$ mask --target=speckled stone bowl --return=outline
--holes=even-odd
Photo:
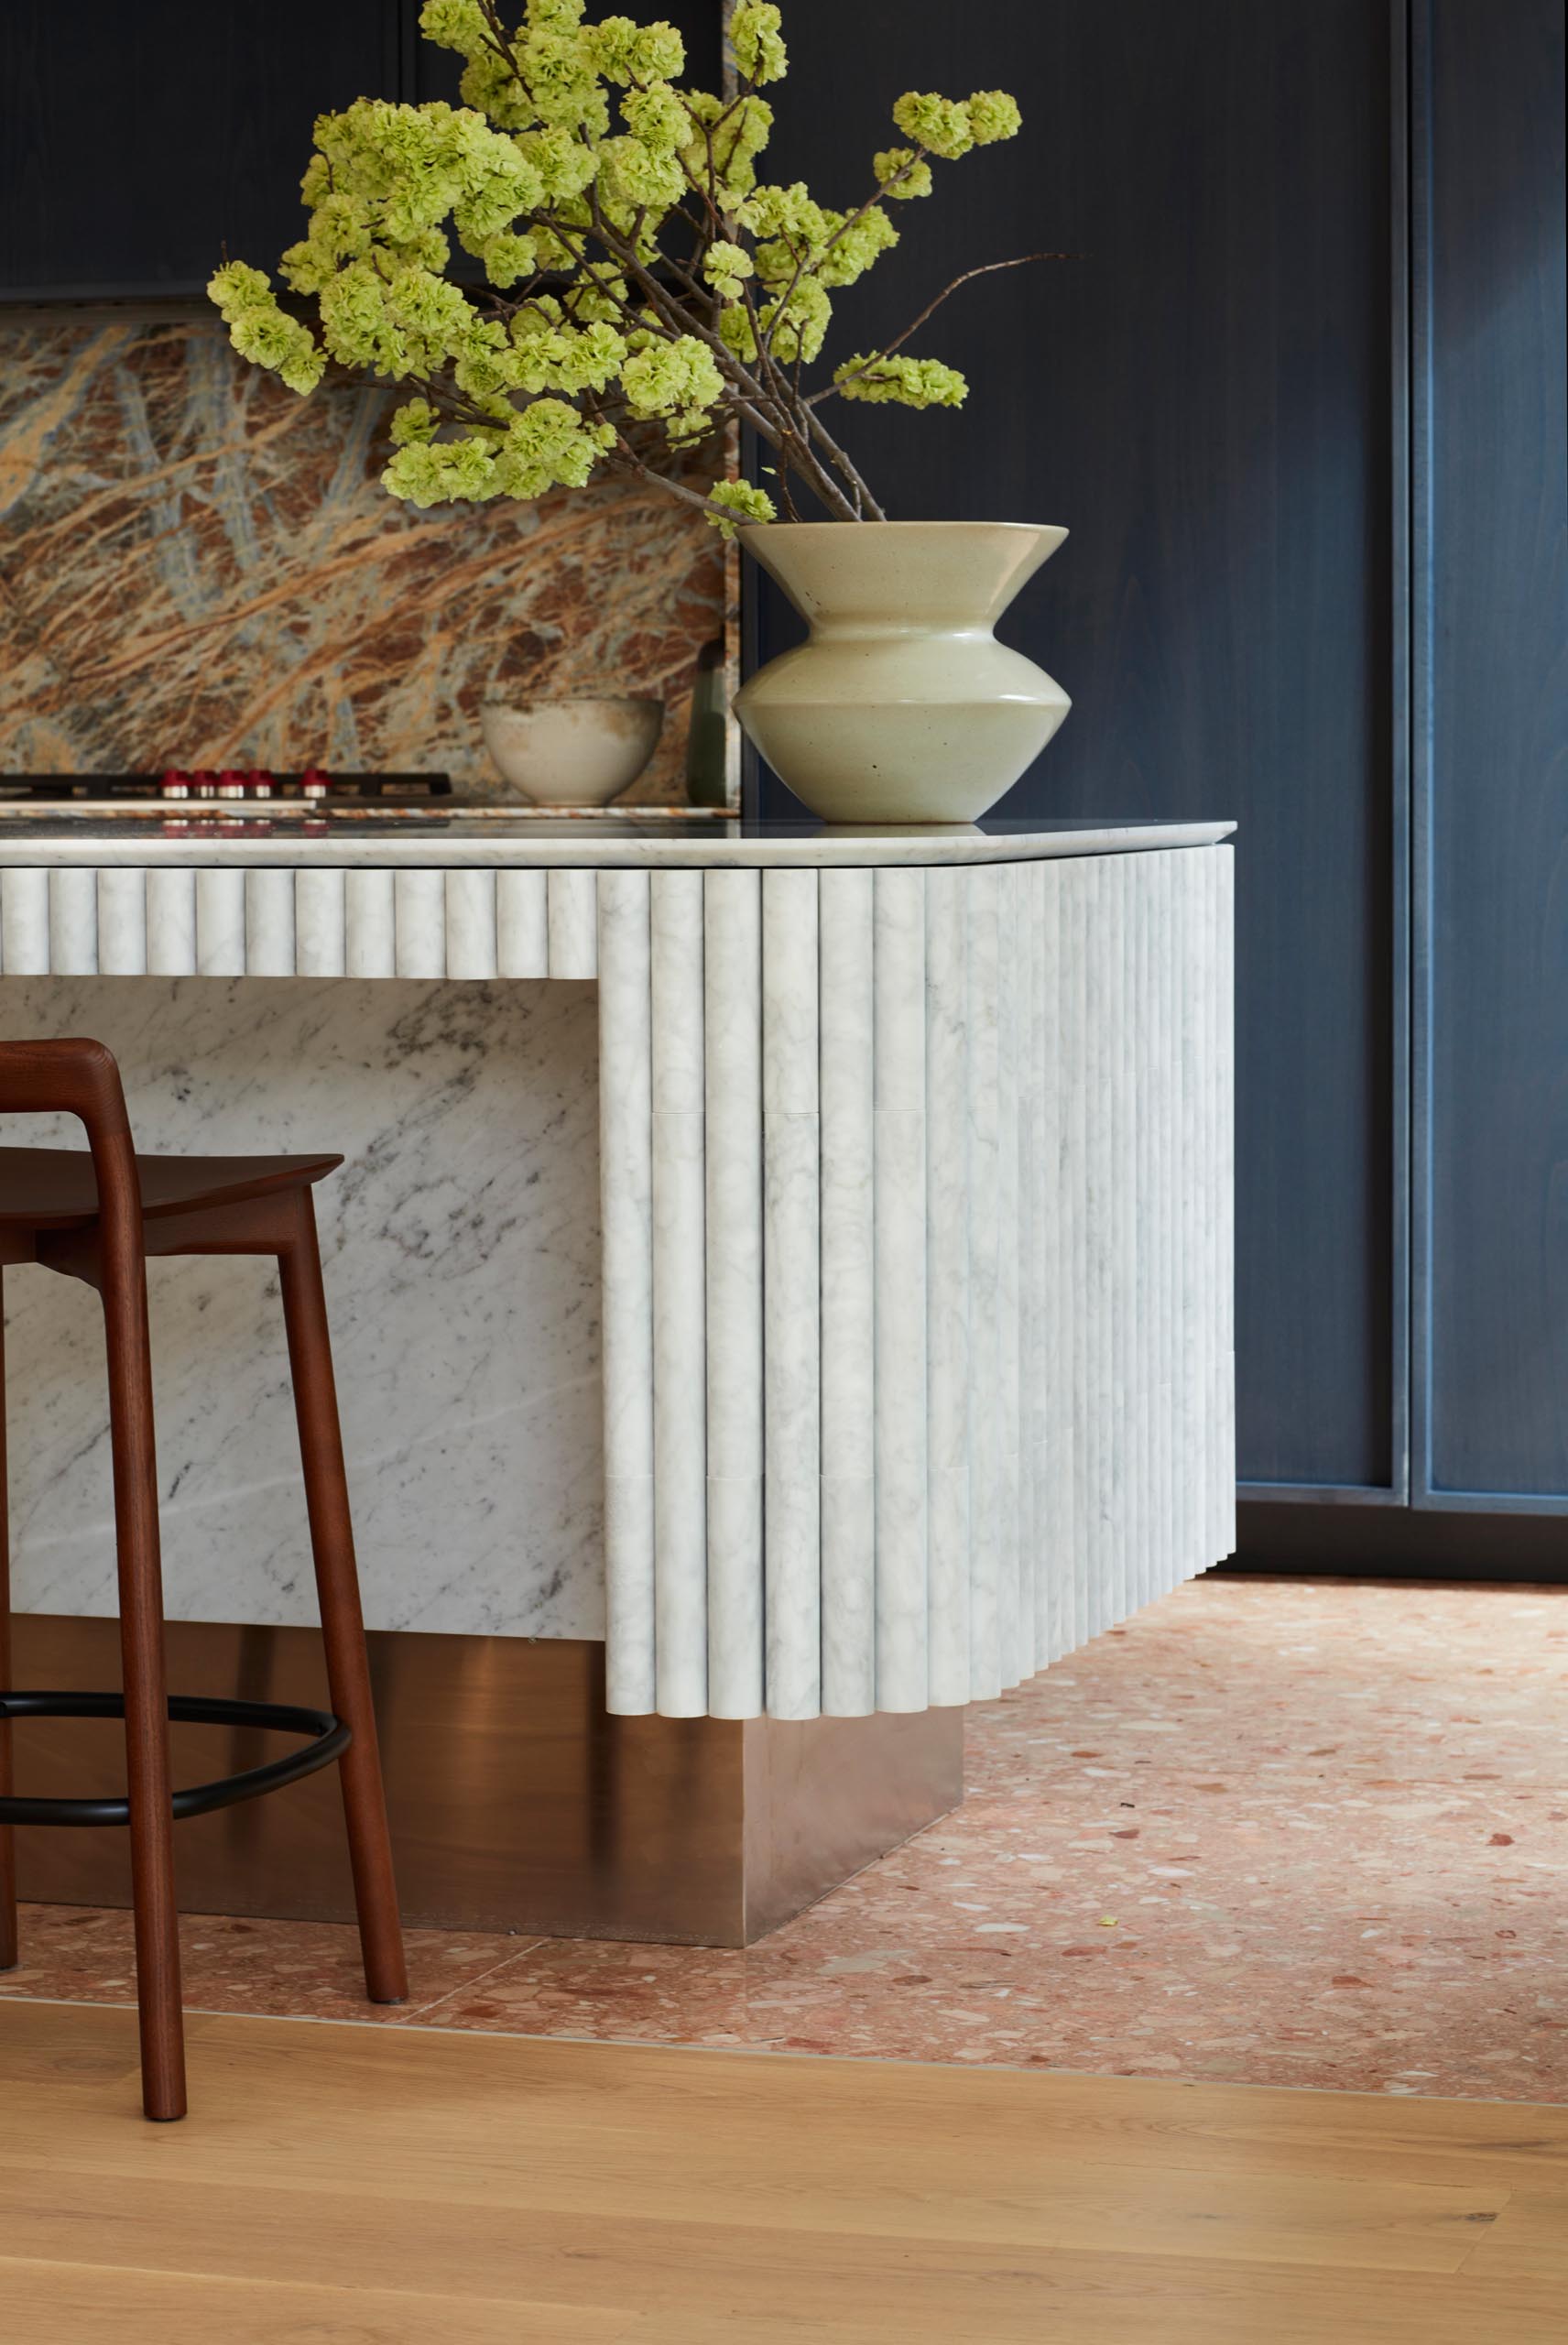
[[[646,768],[659,741],[664,716],[663,702],[649,696],[563,698],[490,702],[481,713],[485,747],[505,782],[537,804],[576,807],[606,805],[626,789]]]

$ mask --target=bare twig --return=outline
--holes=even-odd
[[[805,405],[811,409],[842,391],[844,386],[870,372],[906,344],[953,292],[980,277],[1045,260],[1072,260],[1081,256],[1073,253],[1040,252],[977,267],[960,275],[945,287],[900,334],[858,365],[806,398]]]

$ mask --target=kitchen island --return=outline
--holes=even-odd
[[[1230,1551],[1233,1496],[1230,1297],[1230,828],[1224,823],[879,832],[452,815],[328,823],[0,822],[0,1029],[96,1033],[119,1053],[144,1146],[341,1147],[351,1162],[322,1198],[348,1449],[410,1916],[744,1942],[959,1796],[962,1704],[999,1693]],[[278,1503],[289,1473],[273,1308],[262,1271],[235,1297],[236,1265],[156,1265],[153,1292],[174,1681],[278,1691],[308,1667],[303,1523]],[[83,1475],[98,1434],[90,1297],[74,1321],[15,1282],[12,1344],[16,1561],[27,1674],[101,1679],[113,1583],[106,1473]],[[224,1911],[336,1912],[327,1809],[301,1784],[271,1823],[190,1827],[202,1902]],[[24,1853],[35,1894],[105,1894],[118,1852],[81,1833]],[[201,1364],[220,1314],[248,1372]],[[77,1513],[59,1508],[67,1456]]]

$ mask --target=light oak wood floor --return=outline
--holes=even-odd
[[[454,2034],[253,2018],[191,2018],[192,2118],[153,2129],[137,2113],[133,2015],[118,2009],[17,2002],[0,2005],[0,2339],[12,2345],[774,2345],[802,2339],[818,2345],[1562,2345],[1568,2335],[1568,2108],[1381,2098]]]

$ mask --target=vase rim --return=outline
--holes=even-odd
[[[1069,533],[1063,525],[978,519],[920,520],[882,520],[862,519],[851,522],[841,520],[817,521],[776,520],[748,525],[739,532],[743,544],[756,532],[803,534],[808,532],[835,535],[855,529],[912,530],[1004,530],[1036,535],[1060,529],[1063,537]]]

